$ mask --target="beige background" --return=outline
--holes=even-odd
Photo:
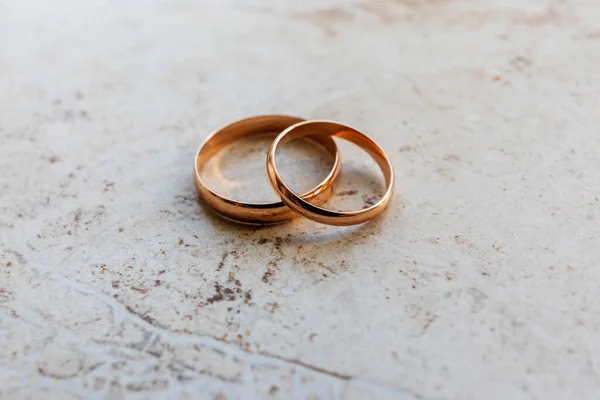
[[[594,399],[600,394],[599,286],[600,228],[600,2],[591,0],[523,1],[462,0],[146,1],[11,1],[0,3],[0,398],[75,398],[487,399]],[[266,112],[342,120],[371,134],[388,153],[397,171],[397,195],[384,217],[358,228],[325,227],[306,221],[259,229],[225,223],[197,204],[191,174],[192,157],[199,143],[212,129],[238,118]],[[377,195],[378,183],[361,153],[344,153],[344,177],[332,207],[361,207]],[[243,182],[253,179],[269,194],[258,156],[247,171],[229,163],[225,171]],[[293,179],[302,184],[322,170],[301,162]]]

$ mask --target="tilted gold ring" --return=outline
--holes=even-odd
[[[352,127],[333,121],[322,121],[314,120],[300,122],[288,127],[275,138],[269,149],[266,167],[271,184],[285,204],[294,211],[310,219],[320,223],[331,225],[353,225],[363,223],[375,217],[385,209],[393,195],[394,177],[393,168],[385,152],[370,138]],[[385,193],[377,203],[363,210],[346,212],[336,211],[325,209],[294,193],[283,181],[277,170],[276,161],[276,153],[279,145],[306,136],[314,138],[337,137],[347,140],[357,145],[367,152],[376,162],[382,170],[384,176],[386,187]]]
[[[202,171],[207,162],[219,151],[236,140],[246,136],[265,133],[279,133],[290,126],[305,120],[291,116],[279,115],[264,115],[240,120],[227,125],[211,133],[200,146],[195,156],[194,167],[195,184],[200,198],[214,211],[224,217],[238,222],[254,224],[271,224],[285,222],[299,216],[281,201],[268,203],[247,203],[233,200],[220,195],[208,188],[201,178]],[[335,143],[330,136],[321,136],[308,139],[318,144],[334,157],[334,163],[332,169],[323,181],[314,188],[300,197],[314,204],[321,204],[327,200],[332,193],[334,180],[338,175],[341,163]]]

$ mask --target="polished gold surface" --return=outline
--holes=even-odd
[[[392,166],[386,154],[371,138],[351,127],[334,121],[303,121],[289,127],[276,137],[270,147],[267,158],[267,171],[271,184],[287,206],[296,212],[310,219],[320,223],[331,225],[353,225],[363,223],[377,216],[385,209],[393,194],[394,175]],[[276,161],[276,152],[280,144],[308,136],[314,139],[335,136],[350,141],[365,150],[376,162],[382,170],[386,185],[385,193],[377,203],[363,210],[346,212],[336,211],[325,209],[307,199],[297,195],[284,183],[277,170]]]
[[[288,221],[299,216],[282,202],[264,203],[247,203],[234,200],[224,197],[209,189],[201,177],[202,170],[207,163],[215,154],[228,145],[241,138],[248,136],[267,133],[279,133],[293,124],[304,121],[300,118],[282,115],[267,115],[253,117],[237,121],[218,129],[208,136],[199,148],[195,157],[194,166],[194,174],[196,187],[200,198],[214,211],[225,218],[238,222],[254,224],[274,224]],[[340,161],[336,145],[332,138],[328,136],[308,138],[322,147],[334,157],[333,168],[323,181],[313,189],[301,196],[315,204],[322,204],[331,195],[333,188],[333,183],[339,172],[340,166]]]

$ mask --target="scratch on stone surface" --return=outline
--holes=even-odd
[[[374,15],[380,19],[382,23],[387,24],[391,24],[395,22],[398,18],[394,11],[387,2],[364,2],[356,4],[358,7],[366,12]]]
[[[298,17],[309,20],[320,26],[327,26],[334,22],[349,22],[354,19],[354,15],[349,11],[339,7],[333,7],[331,8],[311,11],[299,14]]]
[[[324,369],[295,359],[291,359],[280,356],[271,353],[261,352],[259,354],[270,358],[274,358],[279,360],[305,368],[318,373],[327,375],[334,378],[348,381],[353,379],[353,377],[349,375],[343,374],[337,372]]]

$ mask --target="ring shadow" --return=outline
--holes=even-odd
[[[217,213],[198,198],[199,205],[207,212],[203,214],[212,227],[247,243],[252,243],[256,232],[271,239],[275,237],[286,237],[286,243],[299,245],[306,244],[325,244],[343,239],[348,240],[354,237],[360,238],[380,230],[381,222],[386,213],[385,211],[374,219],[362,224],[351,226],[329,226],[310,221],[308,225],[301,222],[302,216],[286,222],[275,224],[246,224],[228,219]],[[363,202],[363,208],[369,206],[374,197],[381,198],[381,191],[374,188],[375,184],[382,180],[380,175],[368,170],[353,168],[348,168],[337,178],[344,183],[337,186],[331,198],[321,207],[325,208],[338,209],[337,205],[342,205],[350,203],[356,206],[359,202]],[[355,189],[366,187],[371,189],[367,191]],[[384,187],[380,183],[378,187]]]

